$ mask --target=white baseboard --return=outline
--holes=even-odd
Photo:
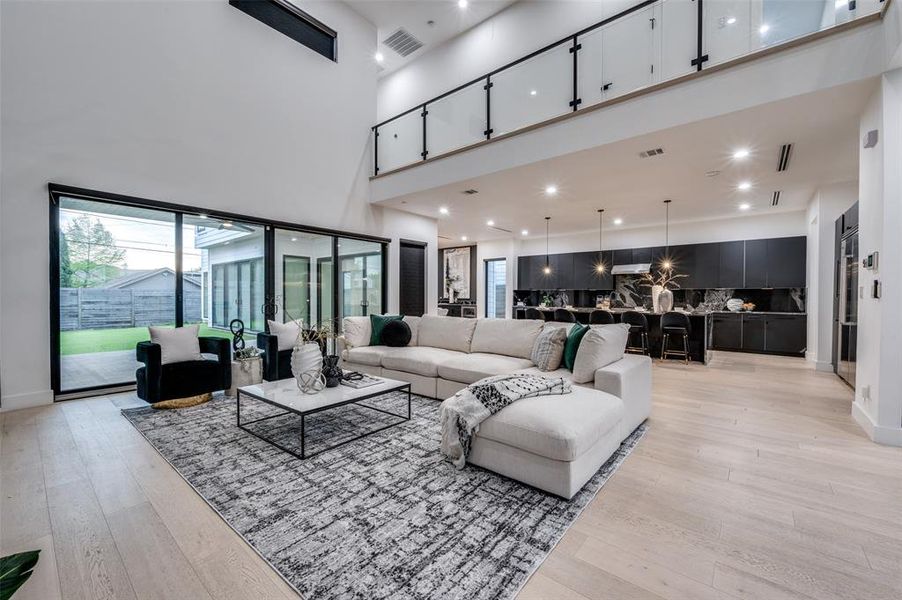
[[[45,405],[49,405],[53,403],[54,395],[50,389],[11,395],[3,395],[0,405],[0,411],[5,412]]]
[[[823,372],[828,372],[833,373],[833,366],[832,362],[826,361],[815,361],[815,367],[816,371]]]
[[[852,417],[865,432],[872,441],[881,444],[895,446],[902,446],[902,427],[896,428],[891,428],[879,426],[873,421],[868,413],[862,409],[857,401],[852,403]]]

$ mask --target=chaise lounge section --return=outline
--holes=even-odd
[[[649,416],[651,408],[651,360],[645,356],[623,354],[620,359],[596,370],[594,380],[585,384],[575,383],[571,394],[523,399],[508,406],[485,421],[472,439],[468,462],[563,497],[572,498],[630,434]],[[420,318],[404,317],[411,330],[411,342],[405,347],[370,345],[371,327],[368,317],[347,317],[343,323],[342,351],[343,368],[410,382],[414,393],[432,398],[445,399],[468,385],[488,376],[515,373],[525,373],[572,379],[572,373],[566,367],[547,372],[539,370],[530,358],[535,341],[543,329],[570,325],[523,319],[473,319],[450,317],[426,316]]]

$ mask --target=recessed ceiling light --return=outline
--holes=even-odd
[[[461,236],[461,241],[467,241],[468,239],[468,237],[464,235],[465,236]]]
[[[496,224],[495,223],[494,220],[489,219],[486,223],[487,226],[492,227]]]
[[[621,218],[615,218],[613,221],[614,225],[622,225],[623,223],[623,219]]]
[[[374,55],[374,60],[378,63],[382,63],[384,60],[384,55],[380,52],[376,52]]]
[[[733,158],[739,160],[747,158],[750,154],[749,150],[745,148],[741,148],[736,150],[733,154]]]
[[[291,242],[295,242],[297,241],[297,237],[292,237],[291,240]]]
[[[521,235],[526,236],[530,233],[529,232],[527,229],[523,229],[521,232]]]
[[[737,21],[738,20],[734,17],[728,17],[726,21],[727,24],[730,25],[735,24]]]
[[[750,209],[751,207],[751,205],[747,203],[743,203],[739,205],[739,209],[745,211]]]
[[[744,191],[750,190],[752,186],[751,182],[747,181],[742,181],[737,185],[737,189]]]
[[[548,185],[545,189],[545,193],[548,195],[555,195],[558,191],[556,186],[552,185]]]
[[[759,32],[762,36],[768,33],[770,27],[767,23],[763,24],[759,27]]]
[[[458,0],[458,7],[461,9],[465,9],[467,8],[469,3],[468,0]]]
[[[537,90],[534,89],[530,91],[530,95],[532,96],[536,96],[537,94]]]
[[[439,208],[439,210],[440,214],[445,215],[449,214],[449,210],[447,207],[443,206]]]

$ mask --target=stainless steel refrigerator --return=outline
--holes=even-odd
[[[838,273],[837,284],[838,308],[835,321],[836,329],[835,341],[836,345],[834,368],[836,374],[854,388],[856,373],[857,317],[858,307],[858,227],[842,235],[840,242],[837,267]]]

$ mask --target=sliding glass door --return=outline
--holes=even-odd
[[[62,197],[59,202],[58,219],[58,326],[59,386],[61,391],[133,383],[136,368],[135,343],[148,339],[148,326],[176,324],[176,216],[170,212],[102,203],[83,199]]]
[[[200,335],[231,338],[230,326],[236,318],[244,325],[246,345],[256,345],[256,333],[267,331],[267,320],[302,319],[306,327],[330,323],[344,316],[382,313],[385,305],[385,240],[373,241],[283,224],[202,212],[198,209],[50,184],[51,275],[54,292],[51,297],[51,369],[53,390],[58,394],[72,394],[134,384],[137,364],[135,356],[136,343],[150,339],[148,326],[199,325]]]

